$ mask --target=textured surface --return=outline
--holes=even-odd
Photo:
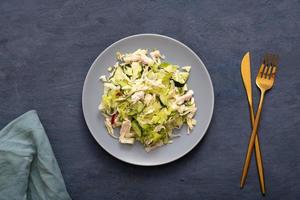
[[[258,199],[260,195],[257,175],[254,163],[251,167],[245,190],[240,190],[238,186],[250,127],[246,98],[240,74],[240,62],[245,51],[250,50],[252,54],[252,66],[256,74],[261,54],[268,51],[279,53],[281,59],[279,73],[273,90],[267,94],[260,129],[262,151],[264,159],[267,193],[266,199],[295,199],[300,197],[300,132],[300,70],[299,66],[300,44],[300,1],[230,1],[168,1],[92,1],[74,0],[33,1],[1,0],[0,5],[0,127],[29,109],[36,109],[46,130],[64,177],[69,192],[74,199],[164,199]],[[187,156],[173,163],[164,166],[149,168],[132,166],[118,161],[101,149],[90,135],[83,118],[81,107],[81,94],[84,78],[92,62],[103,49],[113,42],[128,35],[149,32],[164,34],[175,38],[191,47],[202,59],[211,75],[215,90],[215,111],[211,126],[203,141]],[[256,104],[259,94],[253,86]]]

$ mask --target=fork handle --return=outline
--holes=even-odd
[[[260,184],[260,188],[263,195],[265,194],[265,187],[264,176],[264,172],[262,158],[260,147],[259,136],[258,131],[256,135],[254,149],[255,147],[255,154],[256,162],[259,178]],[[249,103],[250,119],[252,127],[254,126],[255,117],[254,115],[253,106],[250,100]],[[240,182],[240,186],[242,189],[244,185],[247,177],[246,171],[243,171]]]
[[[249,166],[250,166],[251,158],[255,142],[257,134],[258,127],[259,125],[260,117],[262,109],[264,99],[265,91],[262,90],[261,94],[260,101],[257,113],[255,119],[252,132],[250,138],[247,151],[246,157],[243,168],[242,176],[241,180],[245,179],[246,175],[247,177]]]
[[[260,187],[262,195],[265,195],[265,189],[264,172],[262,159],[260,147],[258,134],[257,133],[255,140],[255,152],[257,168],[259,177]]]

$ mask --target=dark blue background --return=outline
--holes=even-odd
[[[249,50],[252,54],[253,77],[257,71],[263,52],[279,53],[281,60],[275,87],[267,95],[260,128],[261,144],[264,162],[267,192],[266,199],[296,199],[300,197],[300,109],[300,0],[282,1],[144,1],[117,1],[55,0],[49,1],[35,0],[0,0],[0,128],[29,109],[36,109],[46,130],[60,166],[69,192],[73,199],[87,200],[92,199],[226,199],[261,199],[255,163],[251,166],[245,189],[239,190],[239,181],[250,130],[247,102],[240,74],[240,64],[243,54]],[[211,75],[215,91],[215,109],[211,126],[202,142],[189,154],[176,162],[164,166],[154,167],[139,167],[123,163],[107,154],[93,139],[84,122],[81,106],[81,97],[84,78],[93,60],[110,44],[124,37],[139,33],[159,33],[175,38],[191,47],[202,59]],[[253,85],[255,101],[257,106],[259,93]]]

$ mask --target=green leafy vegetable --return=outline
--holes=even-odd
[[[153,51],[148,54],[148,51],[144,49],[138,49],[137,51],[127,54],[117,53],[117,58],[118,62],[112,67],[108,67],[111,72],[110,77],[101,76],[101,79],[104,83],[104,92],[99,109],[103,114],[105,118],[105,124],[111,135],[113,135],[113,128],[117,127],[121,127],[120,136],[119,140],[121,143],[132,144],[136,141],[140,142],[145,146],[146,152],[162,145],[170,143],[173,137],[173,128],[182,128],[182,125],[187,124],[189,132],[196,123],[194,116],[197,110],[193,96],[193,91],[188,89],[187,82],[189,78],[190,66],[180,67],[167,62],[160,62],[164,58],[158,50]]]

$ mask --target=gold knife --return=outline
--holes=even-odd
[[[252,93],[251,78],[251,71],[250,58],[250,54],[248,51],[244,56],[241,63],[241,71],[242,77],[246,92],[248,100],[249,107],[252,127],[253,127],[255,116],[254,118],[253,103]],[[260,185],[261,191],[264,196],[265,192],[264,172],[263,168],[262,159],[259,142],[258,133],[255,139],[255,153],[257,168],[259,176]],[[247,175],[247,169],[243,169],[242,177],[241,178],[240,183],[240,187],[243,188]]]

